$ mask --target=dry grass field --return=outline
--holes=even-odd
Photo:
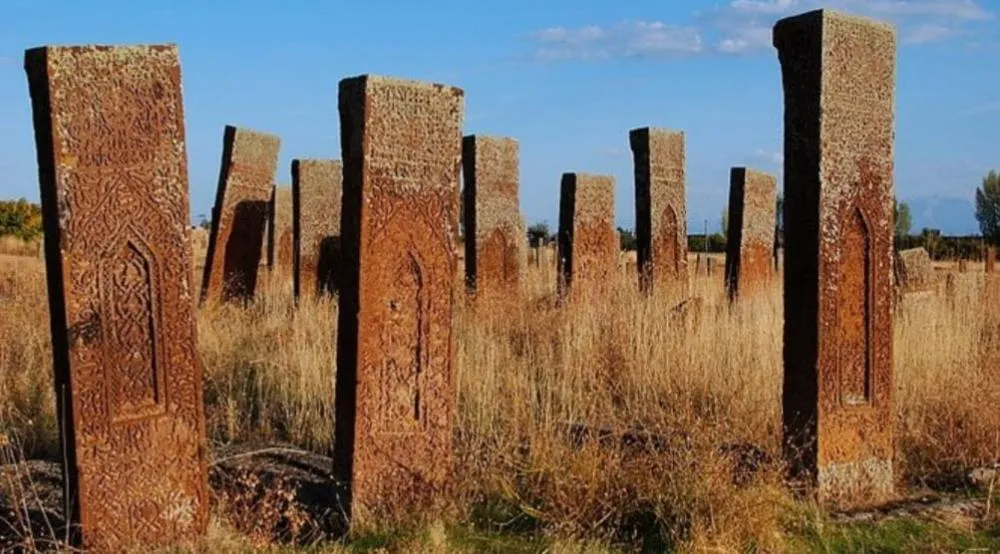
[[[616,294],[560,308],[555,303],[555,268],[528,266],[522,299],[484,306],[463,298],[458,309],[457,419],[454,481],[438,508],[422,513],[371,513],[359,521],[349,544],[312,544],[309,551],[476,552],[742,551],[853,550],[850,537],[831,538],[825,514],[809,503],[792,497],[781,485],[780,438],[782,306],[781,286],[731,309],[725,301],[721,274],[692,277],[692,292],[703,300],[676,311],[670,303],[640,296],[623,270]],[[324,300],[292,308],[290,283],[271,276],[253,306],[205,309],[198,313],[199,348],[205,367],[205,395],[209,440],[216,458],[236,446],[259,450],[274,444],[327,456],[332,443],[336,301]],[[954,306],[942,294],[903,304],[895,324],[897,481],[901,493],[933,489],[960,493],[968,470],[995,462],[1000,454],[1000,328],[982,304]],[[0,517],[16,522],[38,498],[24,482],[26,459],[59,459],[43,263],[35,256],[0,256],[0,433],[7,438],[1,486],[16,508]],[[296,507],[295,493],[244,475],[241,490],[230,490],[213,479],[213,532],[200,551],[237,551],[266,547],[282,552],[291,539],[315,540],[304,535],[314,513]],[[971,530],[996,528],[990,511]],[[935,550],[937,533],[914,544]]]

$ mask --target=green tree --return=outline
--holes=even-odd
[[[894,223],[894,233],[897,238],[908,236],[910,233],[912,225],[912,219],[909,205],[905,202],[897,203],[895,196],[893,201]]]
[[[991,245],[1000,245],[1000,175],[995,170],[991,170],[982,180],[982,185],[976,190],[975,199],[975,216],[979,224],[983,238]]]
[[[527,228],[527,232],[529,243],[532,247],[552,241],[552,236],[547,222],[543,221],[538,223],[533,224]]]
[[[25,198],[14,201],[0,201],[0,235],[11,235],[24,240],[34,239],[42,234],[42,220],[40,206],[29,202]]]
[[[629,251],[636,250],[637,246],[637,240],[633,231],[618,226],[617,230],[620,238],[620,249],[622,250]]]

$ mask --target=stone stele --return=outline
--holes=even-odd
[[[277,275],[284,279],[292,277],[294,252],[292,190],[290,186],[275,186],[272,191],[267,228],[269,236],[268,265],[272,273]]]
[[[211,232],[203,277],[201,303],[252,298],[255,290],[265,229],[281,140],[276,136],[226,125],[224,133],[223,152],[217,193],[212,215]]]
[[[558,242],[560,261],[559,291],[561,296],[589,294],[607,292],[617,272],[619,255],[619,238],[614,226],[614,178],[610,176],[593,175],[578,173],[564,173],[561,182]]]
[[[334,475],[340,485],[341,506],[348,518],[360,512],[412,509],[431,502],[451,478],[453,424],[455,336],[453,330],[456,290],[459,190],[464,94],[460,88],[365,75],[339,82],[341,148],[344,167],[342,225],[342,276],[338,318]]]
[[[685,183],[685,138],[683,132],[645,127],[631,130],[629,134],[630,147],[633,153],[635,188],[637,256],[640,283],[643,290],[660,289],[682,293],[687,291],[688,277],[686,265],[687,243]]]
[[[742,167],[731,168],[725,275],[728,293],[731,299],[767,290],[775,278],[774,251],[776,196],[777,181],[775,177],[765,173]]]
[[[784,92],[785,264],[783,411],[786,453],[795,475],[815,485],[822,503],[849,505],[881,502],[893,495],[893,320],[892,316],[894,87],[896,42],[895,30],[888,25],[827,10],[819,10],[781,20],[775,25],[773,38],[780,60]]]
[[[67,519],[72,526],[71,541],[91,551],[114,552],[174,544],[205,533],[209,512],[201,368],[197,352],[189,231],[188,180],[179,58],[174,45],[116,47],[100,46],[38,48],[26,51],[25,62],[31,95],[40,178],[57,406],[64,448]]]
[[[336,289],[336,277],[339,265],[342,185],[342,163],[338,160],[316,159],[304,159],[292,161],[293,224],[295,257],[293,270],[295,297],[314,296],[331,293]]]
[[[937,290],[937,281],[931,259],[927,250],[921,247],[899,251],[896,255],[895,266],[897,285],[905,292],[915,292]]]
[[[463,157],[465,240],[465,269],[467,285],[480,297],[489,296],[511,297],[517,295],[521,279],[524,236],[519,209],[518,143],[515,139],[472,135],[463,138]]]

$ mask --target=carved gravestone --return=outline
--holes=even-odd
[[[209,515],[201,368],[197,353],[189,235],[188,183],[179,60],[175,45],[121,47],[48,47],[26,51],[25,63],[32,101],[45,231],[45,245],[58,416],[64,447],[67,518],[76,525],[72,541],[95,551],[113,552],[167,545],[198,536],[205,531]]]
[[[937,289],[937,281],[929,254],[923,247],[919,247],[897,252],[895,262],[896,282],[904,293],[929,291]]]
[[[518,143],[515,139],[472,135],[463,138],[463,153],[465,256],[465,272],[467,285],[480,297],[499,295],[503,297],[517,295],[522,271],[523,237],[519,208]]]
[[[964,273],[968,271],[968,261],[963,258],[958,260],[958,270],[960,273]]]
[[[686,292],[688,278],[686,264],[687,242],[685,184],[685,141],[683,133],[645,127],[630,131],[629,138],[634,161],[637,253],[640,282],[643,290],[658,289]]]
[[[288,278],[292,276],[294,256],[292,190],[289,186],[274,186],[270,203],[268,222],[268,265],[272,272],[283,278]]]
[[[558,248],[560,274],[558,283],[560,295],[565,297],[572,290],[573,296],[605,292],[614,280],[618,265],[619,251],[619,238],[614,226],[614,178],[609,176],[593,175],[578,173],[566,173],[562,176],[560,198]]]
[[[984,248],[985,271],[987,273],[993,273],[997,256],[996,247],[992,246],[988,246]]]
[[[336,290],[336,276],[339,265],[342,183],[342,163],[338,160],[306,159],[292,161],[293,222],[294,240],[294,288],[296,297],[321,295]]]
[[[270,204],[280,142],[279,137],[226,125],[224,134],[222,162],[211,227],[211,232],[203,277],[201,302],[252,298],[255,290],[264,239],[264,231]]]
[[[786,453],[795,475],[817,486],[820,499],[837,505],[882,501],[893,493],[893,377],[892,332],[894,83],[896,39],[892,26],[823,9],[778,21],[773,34],[781,65],[784,92],[785,258],[785,297],[783,410]]]
[[[342,227],[342,280],[339,298],[336,389],[335,472],[347,515],[391,506],[402,510],[404,501],[427,503],[451,478],[453,423],[455,336],[453,332],[456,286],[459,197],[458,185],[462,135],[463,91],[453,87],[372,76],[361,76],[341,81],[339,91],[342,160],[344,165]]]
[[[731,299],[767,289],[774,279],[774,254],[776,178],[765,173],[741,167],[731,168],[725,273],[728,293]]]

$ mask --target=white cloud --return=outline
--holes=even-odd
[[[557,27],[542,29],[531,34],[531,39],[537,44],[534,55],[538,60],[597,60],[618,57],[664,57],[696,54],[703,51],[702,38],[696,28],[668,24],[656,21],[624,21],[612,26],[602,27],[594,25],[572,29]]]
[[[776,20],[794,14],[821,8],[834,9],[887,21],[897,26],[900,42],[908,46],[942,42],[960,37],[972,38],[977,24],[994,19],[994,15],[980,4],[980,0],[730,0],[702,14],[695,14],[692,23],[675,23],[660,21],[623,21],[609,25],[592,25],[576,28],[554,27],[540,30],[529,35],[534,47],[534,58],[544,60],[605,60],[615,58],[661,58],[715,53],[731,55],[770,50],[772,29]]]

